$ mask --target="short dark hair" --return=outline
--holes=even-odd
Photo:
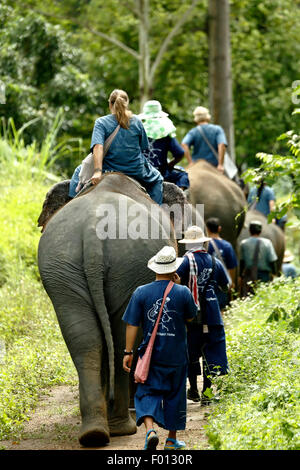
[[[262,231],[262,226],[257,224],[250,224],[249,229],[251,235],[259,235]]]
[[[217,233],[220,225],[220,220],[217,218],[210,218],[206,221],[206,225],[210,232],[213,233]]]

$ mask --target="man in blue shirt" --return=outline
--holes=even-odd
[[[194,120],[198,126],[192,129],[187,133],[182,142],[182,145],[186,153],[189,164],[202,158],[215,167],[221,172],[224,173],[224,158],[227,145],[227,140],[224,131],[221,126],[210,124],[211,117],[207,108],[201,107],[197,107],[194,111]],[[189,147],[193,147],[192,157],[190,156]],[[210,145],[206,142],[208,141]]]
[[[211,239],[204,235],[203,231],[200,227],[192,226],[187,229],[184,239],[178,243],[185,243],[189,251],[185,254],[184,259],[177,271],[183,285],[188,286],[192,293],[198,308],[197,318],[188,325],[188,336],[189,368],[188,375],[190,386],[188,393],[188,398],[194,401],[200,401],[197,384],[197,376],[202,374],[199,359],[203,356],[203,377],[202,402],[206,404],[208,391],[211,387],[210,377],[215,373],[226,374],[228,369],[224,325],[216,293],[217,286],[227,290],[228,280],[221,262],[206,251],[205,244]]]
[[[153,349],[148,377],[145,383],[138,383],[135,395],[136,422],[138,426],[144,422],[146,429],[145,449],[155,449],[158,443],[158,436],[153,427],[153,422],[170,431],[165,444],[165,449],[180,449],[185,447],[184,443],[176,439],[176,431],[185,429],[186,421],[186,384],[188,357],[187,349],[186,322],[193,319],[197,313],[197,308],[188,287],[177,285],[180,281],[176,271],[183,259],[176,258],[176,253],[173,247],[166,246],[148,261],[148,267],[156,273],[156,281],[139,287],[135,290],[122,319],[126,324],[126,348],[124,354],[123,367],[125,371],[129,372],[132,364],[132,351],[140,324],[143,330],[143,340],[138,350],[140,358],[144,354],[156,321],[160,308],[165,290],[171,280],[175,282],[164,304]]]
[[[230,287],[230,289],[235,289],[236,270],[238,263],[236,255],[231,243],[221,238],[220,233],[222,229],[218,218],[209,218],[206,222],[207,232],[208,230],[208,236],[211,237],[208,248],[208,253],[217,257],[221,262],[228,276]],[[219,289],[217,289],[216,292],[221,310],[223,310],[229,303],[229,294],[227,291],[226,293]]]

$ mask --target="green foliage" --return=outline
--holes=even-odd
[[[54,162],[51,152],[56,146],[53,134],[45,138],[45,150],[43,154],[36,142],[25,146],[21,132],[15,130],[13,120],[4,129],[7,140],[0,138],[0,224],[1,228],[0,249],[1,268],[0,273],[0,439],[6,439],[18,435],[21,431],[23,423],[45,387],[60,383],[69,383],[74,382],[75,370],[64,342],[50,301],[46,294],[40,281],[37,265],[37,250],[40,234],[37,224],[37,219],[42,207],[45,195],[49,188],[49,178],[55,178],[49,171]],[[2,353],[5,344],[5,354]]]
[[[67,114],[63,130],[71,135],[83,138],[84,148],[88,150],[94,117],[107,113],[107,97],[113,88],[122,88],[128,91],[134,112],[140,112],[138,75],[139,65],[136,58],[94,33],[101,32],[117,39],[138,52],[138,20],[131,10],[135,2],[119,0],[106,2],[102,0],[84,1],[67,0],[63,2],[48,0],[46,9],[43,2],[36,0],[29,2],[33,10],[24,9],[24,2],[6,0],[14,9],[4,8],[2,41],[4,45],[0,53],[0,73],[8,76],[7,86],[8,102],[5,113],[6,117],[13,116],[18,126],[36,116],[37,112],[42,116],[44,126],[53,115],[53,107],[64,106]],[[277,136],[294,125],[296,115],[292,116],[292,96],[297,92],[291,87],[298,77],[300,50],[298,31],[300,13],[297,3],[292,0],[231,0],[231,32],[236,152],[238,163],[246,166],[256,165],[255,156],[258,150],[279,153],[282,147],[280,141],[275,142]],[[200,1],[181,31],[173,39],[157,71],[152,96],[160,101],[177,126],[179,141],[193,125],[192,111],[198,104],[209,106],[208,79],[208,0]],[[152,63],[162,42],[191,2],[150,0],[150,40],[149,45]],[[70,174],[76,163],[64,159],[64,167],[68,168]],[[47,22],[40,17],[39,11],[45,11]],[[35,130],[36,135],[41,126],[37,122]]]
[[[101,74],[91,79],[85,59],[85,55],[81,49],[70,44],[70,36],[60,26],[51,24],[39,15],[28,10],[24,10],[24,5],[20,11],[4,4],[1,8],[1,18],[0,39],[1,43],[0,56],[0,79],[5,85],[5,92],[6,104],[0,104],[0,114],[7,120],[12,117],[18,129],[26,122],[31,121],[31,127],[24,129],[23,136],[26,143],[30,142],[35,138],[41,144],[45,134],[50,131],[51,124],[56,118],[58,110],[62,108],[64,112],[59,135],[65,134],[85,140],[88,149],[92,126],[97,113],[103,113],[99,103],[102,92]],[[70,150],[59,163],[61,168],[67,168],[70,174],[76,165],[82,158],[82,153],[74,163],[74,152]]]
[[[226,325],[227,339],[227,349],[230,371],[228,375],[214,379],[217,390],[217,401],[208,420],[207,433],[212,448],[222,450],[294,450],[300,448],[299,420],[300,416],[299,400],[300,396],[299,349],[299,306],[300,282],[280,278],[270,285],[259,287],[255,296],[235,301],[231,309],[227,311]],[[297,326],[291,324],[296,320]]]
[[[278,139],[280,141],[287,140],[287,145],[291,154],[287,155],[277,155],[262,153],[258,153],[257,157],[260,163],[259,167],[247,170],[244,175],[246,182],[252,182],[257,183],[262,177],[270,185],[272,185],[283,178],[288,178],[291,184],[289,196],[280,203],[277,206],[276,212],[270,214],[269,218],[271,221],[275,214],[279,218],[286,214],[289,210],[293,209],[294,212],[299,218],[300,214],[300,136],[293,131],[288,131],[280,136]]]

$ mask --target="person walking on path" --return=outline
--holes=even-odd
[[[188,375],[190,386],[187,397],[194,401],[201,401],[204,405],[209,401],[211,384],[211,377],[215,374],[227,374],[228,366],[224,325],[216,293],[217,285],[224,289],[228,289],[228,280],[222,263],[206,251],[205,244],[211,239],[203,234],[203,230],[197,226],[191,226],[187,230],[183,239],[178,243],[185,243],[188,250],[184,256],[184,260],[177,271],[183,285],[188,286],[192,293],[198,310],[196,319],[188,324],[188,341],[189,363]],[[201,374],[200,357],[203,357],[203,384],[201,398],[198,391],[197,382],[197,376]]]
[[[184,156],[184,150],[176,138],[176,129],[172,121],[168,118],[168,114],[163,111],[160,102],[155,100],[151,100],[146,102],[143,107],[143,113],[139,115],[143,123],[149,142],[149,148],[144,151],[144,155],[148,158],[152,165],[160,171],[165,181],[173,183],[183,189],[189,188],[189,180],[187,172],[180,168],[174,168]],[[167,158],[169,152],[173,155],[173,159],[170,163]]]
[[[186,383],[188,358],[187,351],[186,322],[193,319],[198,311],[192,296],[188,288],[180,285],[176,271],[183,259],[177,258],[174,247],[166,246],[148,261],[148,267],[156,273],[156,281],[139,287],[134,292],[123,316],[123,320],[126,324],[126,348],[124,352],[123,367],[126,372],[130,372],[133,356],[133,349],[140,324],[143,330],[143,340],[138,349],[140,358],[144,354],[158,315],[165,291],[170,281],[175,282],[164,304],[154,344],[148,377],[145,383],[138,383],[134,399],[136,412],[136,421],[138,426],[144,423],[146,430],[145,449],[155,449],[158,443],[158,435],[153,422],[169,431],[164,449],[175,450],[185,448],[185,443],[176,439],[177,431],[186,429]]]
[[[216,293],[219,303],[221,311],[229,304],[230,298],[230,290],[235,288],[236,273],[236,269],[238,265],[237,257],[231,243],[221,238],[220,233],[222,229],[220,222],[218,218],[209,218],[206,222],[206,224],[208,235],[211,239],[208,246],[208,253],[217,257],[221,262],[228,276],[229,284],[229,291],[225,292],[217,287]]]
[[[137,180],[147,191],[152,199],[160,205],[162,204],[163,196],[163,178],[158,170],[152,166],[150,162],[144,157],[143,152],[148,149],[149,144],[147,136],[141,120],[128,109],[129,103],[128,95],[125,91],[116,89],[110,94],[109,101],[109,107],[111,114],[96,119],[93,131],[90,150],[93,154],[94,166],[94,170],[91,180],[92,184],[97,184],[100,180],[103,173],[114,171],[123,173]],[[73,175],[70,185],[70,197],[76,196],[76,178],[79,179],[81,170],[77,167]],[[105,143],[113,134],[114,136],[106,155],[103,154],[103,148]]]
[[[208,109],[204,107],[199,106],[195,108],[193,113],[195,122],[197,126],[190,130],[185,136],[182,141],[182,145],[186,153],[189,164],[199,160],[199,159],[203,159],[218,169],[222,173],[224,173],[224,158],[227,145],[227,141],[224,130],[221,126],[212,124],[210,123],[211,117]],[[190,154],[190,147],[193,147],[192,157]]]
[[[258,280],[262,282],[269,282],[276,273],[276,265],[277,257],[271,240],[260,236],[262,229],[262,222],[253,220],[249,226],[250,237],[241,241],[240,247],[240,271],[241,275],[240,279],[241,293],[242,298],[249,293],[253,293],[253,289],[249,283],[254,282]]]

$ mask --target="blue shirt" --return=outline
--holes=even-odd
[[[227,269],[232,269],[236,268],[238,264],[236,255],[231,243],[223,239],[213,239],[216,244],[219,250],[223,260]],[[217,255],[211,242],[209,242],[208,253]]]
[[[137,177],[141,179],[147,178],[149,183],[153,172],[153,180],[157,179],[157,172],[146,160],[142,152],[148,148],[148,139],[145,130],[141,121],[137,116],[133,115],[130,121],[129,129],[125,129],[121,127],[114,139],[103,161],[103,171],[118,171],[130,176]],[[95,122],[91,142],[91,152],[95,144],[103,145],[105,141],[112,133],[118,125],[115,115],[111,114],[98,118]]]
[[[197,126],[189,131],[183,139],[182,143],[188,145],[189,147],[193,146],[192,159],[195,161],[200,159],[204,159],[214,166],[218,166],[218,160],[216,156],[210,148],[201,134]],[[217,125],[209,124],[202,124],[201,127],[207,139],[218,154],[218,144],[224,143],[227,147],[227,140],[224,131],[221,126]]]
[[[151,361],[172,366],[177,365],[182,365],[187,363],[187,343],[185,321],[196,317],[197,309],[191,293],[187,287],[175,284],[167,297],[163,310],[154,344]],[[169,281],[162,280],[138,287],[133,294],[122,319],[127,323],[134,326],[142,325],[143,331],[143,341],[139,349],[140,355],[143,355],[153,330],[160,308],[164,293]]]
[[[275,196],[274,192],[270,187],[266,186],[264,186],[260,196],[259,202],[255,203],[255,200],[257,196],[257,187],[252,187],[248,196],[248,202],[250,205],[253,201],[254,203],[252,209],[254,209],[260,212],[266,216],[268,216],[270,212],[270,206],[269,204],[271,200],[275,200]]]
[[[222,264],[218,259],[215,259],[215,265],[213,274],[209,282],[205,292],[205,302],[204,323],[208,325],[223,325],[223,322],[218,301],[216,294],[216,288],[219,287],[224,288],[228,286],[228,280]],[[199,297],[200,299],[212,269],[212,256],[206,252],[196,252],[194,255],[198,269],[198,278],[197,282]],[[189,282],[190,266],[187,256],[184,256],[184,260],[177,270],[177,273],[181,279],[181,284],[188,286]]]
[[[298,277],[298,272],[296,268],[293,264],[289,263],[283,263],[281,268],[284,275],[284,276],[294,278]]]
[[[149,139],[149,147],[145,152],[144,150],[144,155],[148,158],[153,166],[158,169],[163,176],[164,176],[168,168],[168,160],[167,158],[169,150],[175,159],[180,159],[184,156],[184,151],[179,143],[176,138],[168,136],[160,139]]]

